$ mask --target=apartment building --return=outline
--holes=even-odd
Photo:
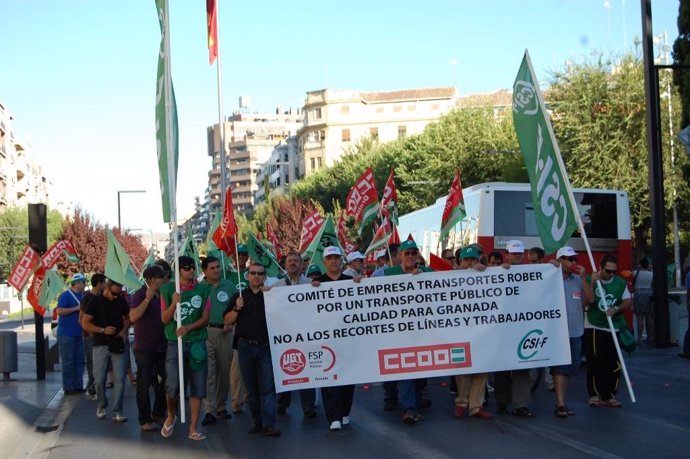
[[[290,186],[300,178],[300,160],[298,142],[297,136],[290,136],[284,141],[281,140],[274,148],[268,160],[260,168],[256,180],[258,188],[255,194],[255,204],[257,205],[267,201],[269,197],[285,194],[289,191]]]
[[[438,119],[457,105],[458,95],[455,87],[438,87],[382,92],[364,92],[352,90],[339,90],[325,89],[308,92],[303,110],[303,125],[298,134],[299,155],[301,160],[299,177],[305,176],[322,167],[329,167],[339,160],[348,147],[353,146],[359,139],[370,137],[382,142],[388,142],[404,136],[420,134],[429,123]]]

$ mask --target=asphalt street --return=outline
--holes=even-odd
[[[71,411],[51,446],[40,453],[52,459],[83,457],[116,458],[224,457],[339,458],[353,457],[444,458],[467,456],[514,458],[534,457],[582,458],[655,457],[673,458],[690,457],[687,440],[690,436],[690,361],[677,358],[678,349],[642,349],[627,360],[638,403],[632,404],[624,387],[618,397],[625,405],[619,409],[588,406],[583,370],[572,378],[568,404],[577,414],[564,420],[553,416],[554,396],[543,383],[534,395],[531,406],[537,417],[530,419],[499,415],[490,420],[452,418],[453,396],[449,394],[445,378],[429,380],[427,397],[433,401],[432,407],[424,411],[425,420],[414,426],[402,425],[399,412],[383,412],[383,388],[380,384],[357,385],[351,425],[338,432],[329,432],[322,409],[315,419],[303,419],[297,396],[286,414],[277,420],[284,435],[280,438],[268,438],[248,434],[250,419],[248,412],[202,429],[208,437],[204,442],[187,440],[186,426],[178,423],[172,438],[164,440],[158,432],[141,432],[137,423],[134,387],[127,383],[124,412],[130,421],[123,423],[96,419],[96,403],[82,396],[66,396],[66,409]],[[495,407],[492,396],[488,410],[494,412]]]

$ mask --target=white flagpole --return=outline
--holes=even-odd
[[[165,64],[165,86],[166,132],[166,140],[169,194],[171,219],[173,227],[173,242],[174,252],[177,257],[179,248],[178,243],[177,213],[176,206],[176,181],[175,160],[173,140],[172,99],[171,64],[169,26],[169,9],[168,0],[165,0],[165,10],[164,27],[165,31],[164,42]],[[185,423],[186,419],[184,396],[184,372],[182,339],[179,336],[177,340],[178,356],[178,374],[180,390],[179,398],[180,414],[181,423]],[[175,263],[175,292],[180,293],[180,286],[179,263]],[[178,330],[181,326],[181,317],[178,306],[175,312]]]
[[[217,0],[215,5],[216,11],[216,44],[217,54],[216,58],[217,74],[218,102],[219,130],[219,139],[220,147],[219,151],[220,159],[220,172],[221,200],[221,208],[224,208],[226,187],[226,174],[227,170],[226,159],[226,149],[224,131],[223,91],[222,90],[222,76],[221,53],[220,43],[219,8],[220,0]]]
[[[574,213],[579,230],[587,251],[588,256],[593,272],[597,271],[597,267],[594,261],[592,253],[584,227],[580,216],[566,169],[562,159],[561,153],[558,145],[555,141],[553,142],[554,152],[559,166],[563,174],[567,195]],[[606,315],[610,333],[621,365],[621,370],[632,402],[635,403],[636,399],[634,394],[620,346],[616,335],[616,331],[610,316]],[[545,120],[548,132],[552,139],[556,139],[554,133],[541,92],[535,83],[535,92],[538,98],[541,109],[545,115]],[[526,51],[526,58],[531,76],[533,81],[537,82],[528,52]],[[605,299],[606,295],[600,280],[597,280],[597,288],[600,298]]]

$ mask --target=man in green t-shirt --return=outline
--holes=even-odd
[[[586,280],[594,289],[595,301],[586,307],[584,340],[587,362],[587,388],[590,396],[589,405],[594,407],[603,406],[618,408],[623,405],[614,398],[619,386],[621,367],[613,340],[618,338],[610,333],[607,317],[611,317],[614,328],[619,330],[627,326],[625,318],[622,312],[630,308],[632,304],[631,295],[628,290],[626,281],[621,277],[616,275],[617,269],[617,258],[612,255],[605,255],[600,262],[600,270],[591,274]],[[605,299],[602,301],[597,284],[599,279],[605,293]]]
[[[176,417],[175,416],[180,389],[178,361],[178,337],[182,338],[184,374],[189,384],[190,406],[189,438],[193,440],[205,440],[205,435],[197,430],[201,407],[201,400],[206,397],[207,364],[206,353],[207,325],[209,321],[210,307],[210,285],[196,283],[195,262],[191,257],[179,256],[177,265],[180,275],[180,293],[175,291],[175,284],[171,282],[160,288],[161,298],[162,320],[165,327],[165,333],[168,343],[166,353],[166,383],[167,417],[161,430],[161,435],[167,439],[172,435]],[[177,327],[177,313],[181,319],[181,327]]]
[[[232,417],[226,408],[230,387],[230,368],[233,355],[232,345],[234,334],[234,327],[223,323],[223,313],[227,307],[229,300],[236,292],[235,284],[229,280],[222,279],[220,261],[211,255],[203,260],[201,265],[205,276],[205,283],[211,287],[210,294],[211,307],[208,328],[208,337],[206,343],[208,358],[206,413],[201,425],[207,425],[217,423],[217,418],[228,419]]]

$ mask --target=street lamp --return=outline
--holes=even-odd
[[[144,193],[147,191],[143,190],[118,190],[117,193],[117,199],[118,221],[118,228],[120,231],[122,230],[121,225],[121,199],[120,197],[121,193]]]

